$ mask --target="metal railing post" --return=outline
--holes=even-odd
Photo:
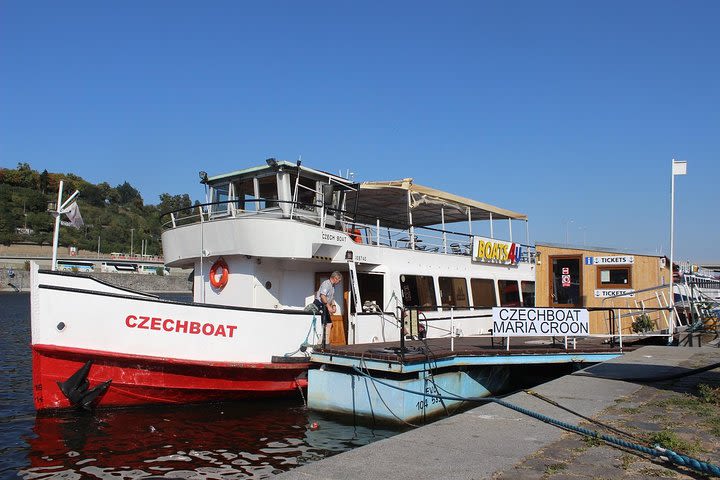
[[[655,294],[657,301],[659,307],[663,307],[663,305],[660,299],[660,297],[657,291],[656,290]],[[663,318],[667,326],[668,321],[666,312],[664,311],[666,310],[661,310],[661,311]]]
[[[378,219],[376,219],[376,244],[379,249],[380,246],[380,220]]]
[[[451,325],[450,332],[451,336],[450,349],[452,351],[454,351],[454,340],[455,336],[454,317],[454,307],[451,307],[450,312],[450,317]]]
[[[400,329],[400,356],[402,361],[404,361],[405,345],[405,315],[407,310],[408,318],[408,322],[410,322],[410,318],[411,314],[410,315],[409,309],[402,308],[401,313],[399,325]]]

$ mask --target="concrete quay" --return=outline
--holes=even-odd
[[[303,466],[276,476],[280,480],[311,479],[443,479],[589,479],[673,477],[677,478],[710,478],[681,467],[677,467],[571,433],[495,404],[486,404],[471,410],[363,447]],[[634,442],[649,445],[658,438],[674,441],[678,452],[720,465],[720,368],[674,380],[643,384],[626,381],[583,376],[590,373],[609,378],[641,378],[665,376],[720,362],[720,349],[717,345],[698,348],[647,346],[612,360],[538,386],[533,391],[577,413],[629,434]],[[505,398],[509,402],[563,421],[614,436],[619,434],[593,424],[536,396],[522,392]]]
[[[102,281],[120,287],[147,293],[192,293],[192,282],[188,281],[188,272],[183,270],[181,274],[163,276],[144,274],[110,273],[95,272],[87,275]],[[30,291],[30,272],[23,270],[15,270],[13,277],[9,277],[7,269],[0,269],[0,292],[14,292],[16,286],[19,291],[26,292]]]

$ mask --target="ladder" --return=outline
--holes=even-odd
[[[358,284],[356,267],[353,259],[348,259],[349,282],[350,288],[352,301],[355,305],[356,314],[362,311],[362,306],[359,288]],[[348,317],[350,313],[349,306],[348,306]]]

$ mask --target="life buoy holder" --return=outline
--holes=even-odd
[[[212,266],[210,270],[209,275],[210,282],[213,287],[217,289],[223,289],[226,285],[228,281],[229,273],[229,269],[227,264],[222,258],[218,258]]]
[[[360,230],[361,229],[347,229],[346,232],[352,240],[356,243],[361,244],[363,243],[362,234]]]

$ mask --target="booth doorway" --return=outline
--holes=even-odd
[[[582,255],[578,256],[552,256],[549,258],[550,268],[549,291],[549,306],[557,308],[567,308],[582,307]]]

